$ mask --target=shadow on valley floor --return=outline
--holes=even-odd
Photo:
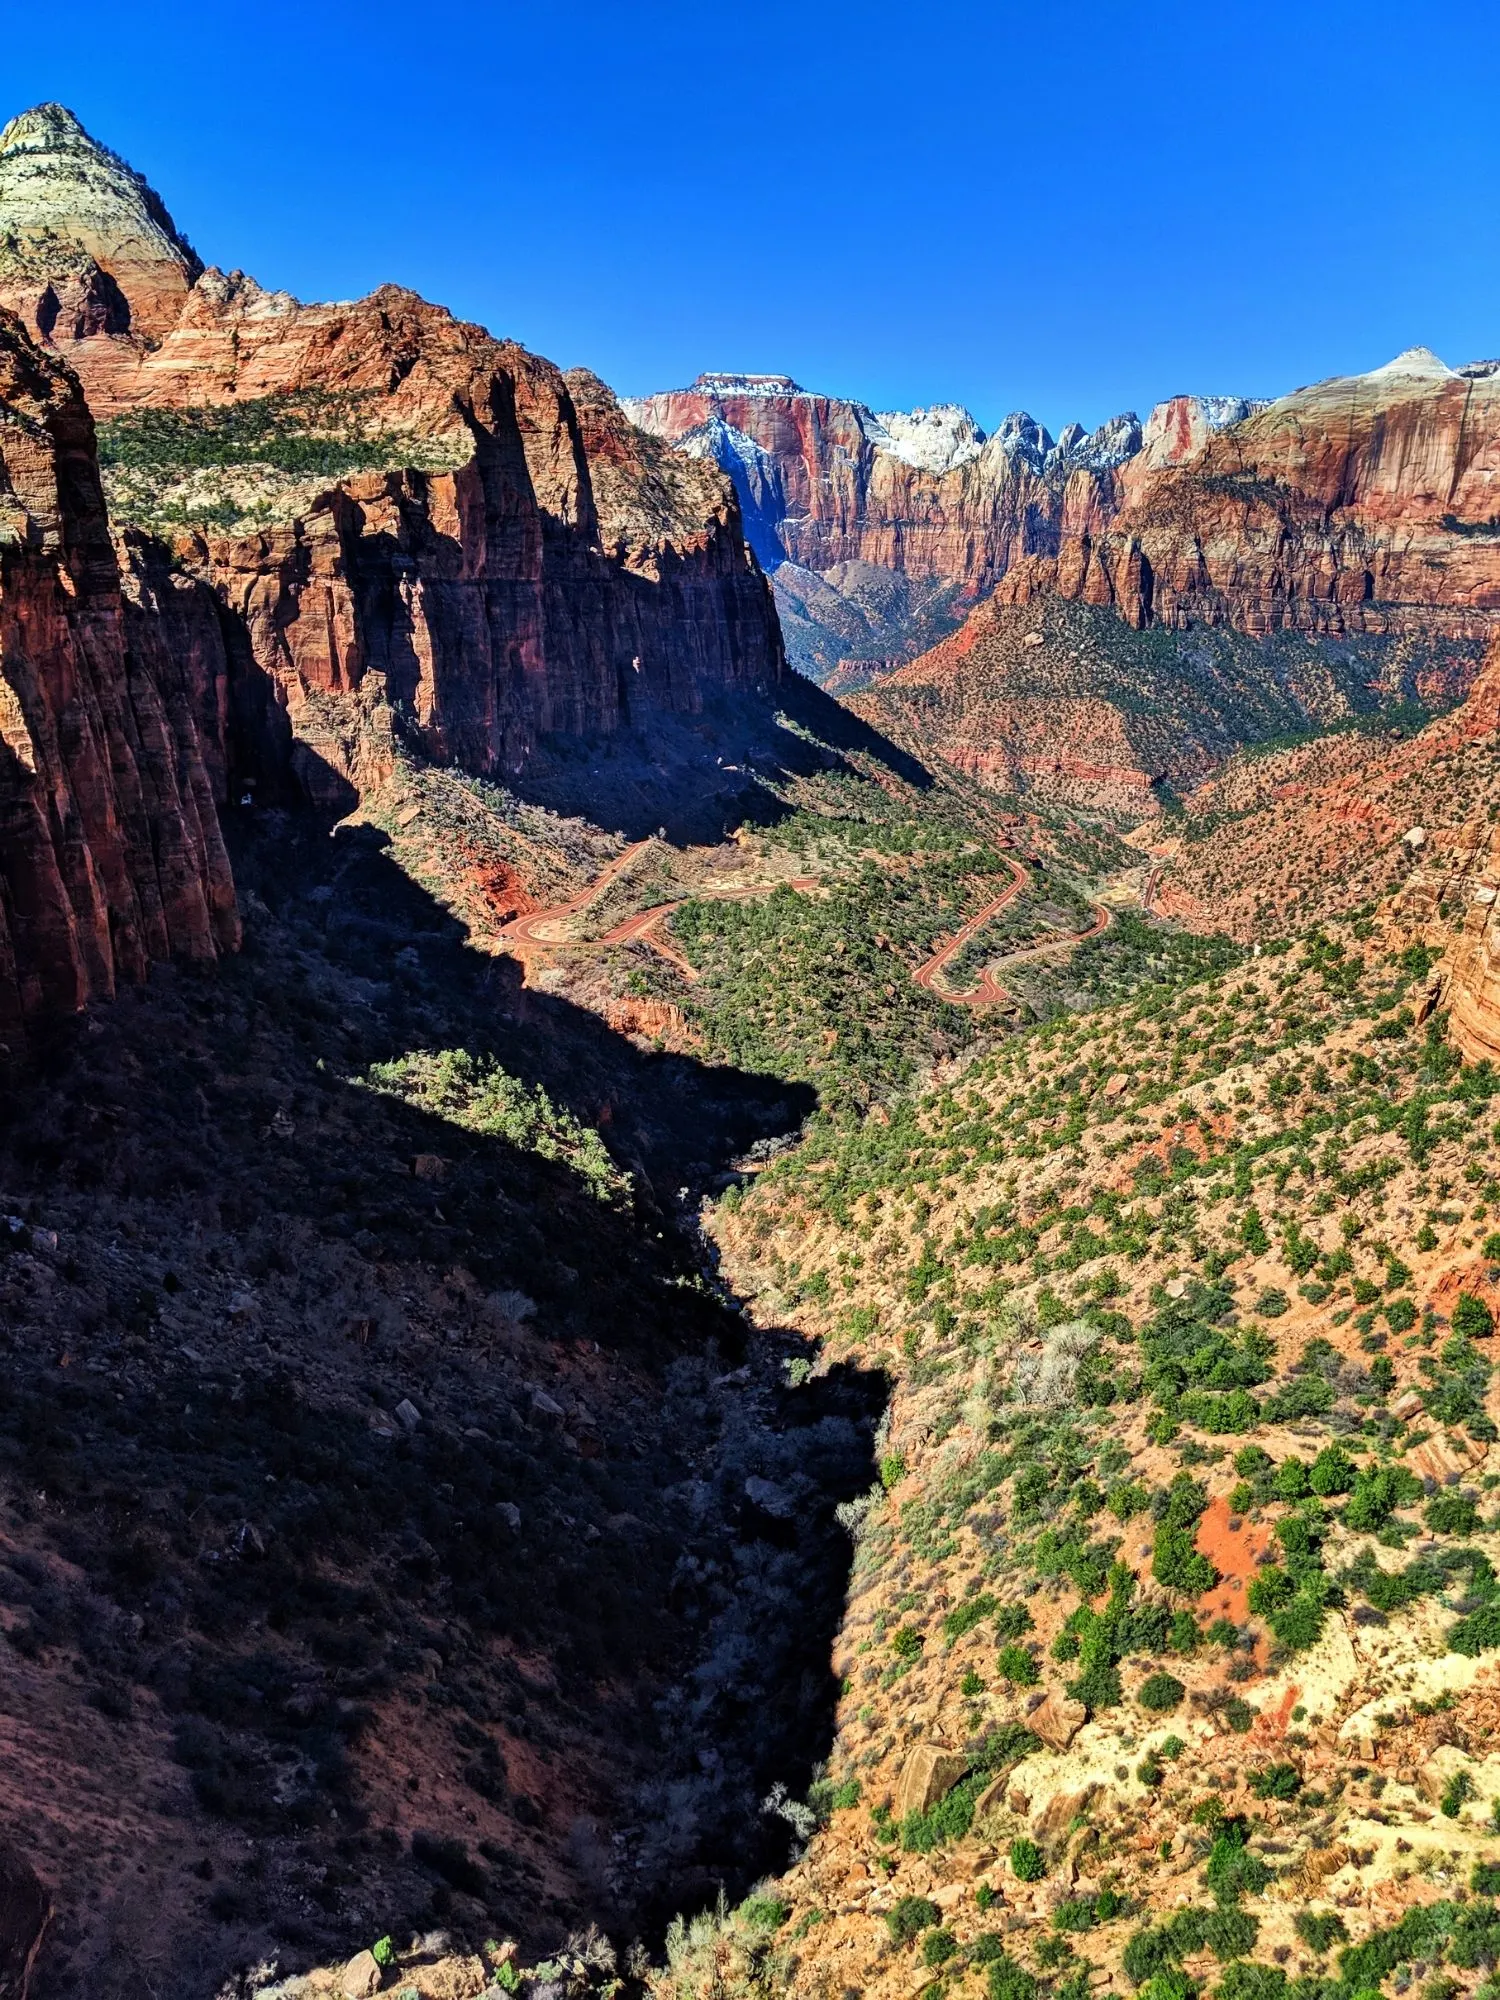
[[[697,718],[652,713],[644,725],[605,738],[547,739],[522,771],[506,774],[506,786],[527,801],[567,815],[579,814],[632,840],[660,830],[679,844],[711,844],[725,839],[738,825],[775,823],[789,810],[774,788],[795,778],[851,771],[853,754],[875,760],[903,781],[925,792],[935,780],[920,761],[793,671],[773,694],[718,697]]]
[[[753,1333],[699,1272],[677,1203],[723,1177],[746,1146],[794,1127],[811,1095],[775,1080],[641,1051],[565,1001],[519,989],[515,967],[470,950],[452,919],[394,866],[378,834],[269,813],[234,833],[247,945],[213,972],[163,968],[148,987],[52,1034],[0,1112],[0,1279],[0,1651],[8,1739],[0,1763],[0,1828],[28,1852],[59,1904],[37,1971],[39,1992],[200,2000],[236,1969],[273,1956],[288,1970],[436,1924],[545,1950],[592,1920],[626,1940],[785,1861],[788,1827],[762,1808],[773,1783],[800,1797],[830,1743],[836,1690],[829,1665],[850,1553],[834,1509],[870,1486],[884,1379],[846,1368],[793,1384],[797,1335]],[[455,1047],[489,1058],[606,1133],[635,1196],[606,1200],[544,1143],[557,1120],[528,1095],[536,1131],[521,1143],[462,1126],[369,1083],[373,1064]]]

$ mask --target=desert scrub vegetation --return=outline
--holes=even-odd
[[[721,1996],[761,1996],[769,2000],[785,1991],[789,1955],[782,1931],[790,1912],[774,1894],[756,1892],[731,1911],[721,1891],[716,1907],[688,1918],[678,1915],[669,1926],[665,1942],[665,1965],[651,1972],[648,1990],[660,2000],[721,2000]]]
[[[98,429],[99,462],[113,514],[145,526],[205,526],[226,529],[275,517],[287,495],[317,481],[331,482],[358,472],[407,468],[435,471],[461,464],[469,454],[467,441],[423,438],[383,427],[378,398],[368,393],[309,389],[180,410],[138,408],[108,419]]]
[[[564,1163],[576,1173],[589,1193],[604,1203],[628,1202],[631,1178],[615,1164],[596,1129],[581,1122],[571,1112],[554,1103],[543,1087],[526,1085],[493,1060],[459,1048],[433,1052],[416,1052],[370,1067],[361,1080],[370,1089],[393,1096],[446,1119],[472,1133],[502,1139],[521,1150]]]
[[[677,943],[702,976],[686,1008],[716,1054],[746,1069],[817,1083],[827,1104],[858,1106],[890,1094],[912,1080],[922,1063],[952,1055],[975,1040],[978,1030],[968,1013],[915,985],[910,972],[930,951],[938,936],[1003,886],[1009,872],[981,872],[969,859],[925,864],[896,875],[865,861],[852,878],[808,894],[781,887],[755,902],[691,901],[675,914],[670,924]],[[986,867],[998,868],[997,857],[981,856]]]
[[[907,1671],[928,1691],[949,1649],[970,1725],[1054,1692],[1127,1729],[1212,1718],[1231,1734],[1248,1734],[1258,1713],[1251,1685],[1321,1642],[1334,1615],[1375,1626],[1425,1599],[1441,1600],[1443,1644],[1457,1656],[1500,1648],[1500,1600],[1483,1496],[1459,1477],[1442,1486],[1415,1455],[1432,1439],[1459,1455],[1491,1443],[1492,1315],[1476,1279],[1438,1308],[1428,1261],[1440,1245],[1480,1254],[1500,1203],[1492,1069],[1455,1058],[1438,1015],[1419,1023],[1410,996],[1431,971],[1427,953],[1349,929],[1325,930],[1092,1012],[1043,1021],[949,1069],[941,1083],[867,1111],[830,1104],[723,1218],[734,1260],[813,1320],[831,1355],[885,1368],[927,1444],[916,1453],[896,1430],[902,1474],[870,1517],[855,1565],[873,1606],[889,1603],[898,1577],[961,1573],[966,1592],[925,1616],[910,1582],[887,1626],[910,1634]],[[1220,1887],[1255,1877],[1262,1863],[1227,1832],[1214,1869]],[[1165,1750],[1148,1748],[1136,1771],[1146,1787],[1172,1787]],[[1266,1798],[1288,1812],[1310,1810],[1275,1771]]]

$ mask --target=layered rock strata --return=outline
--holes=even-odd
[[[0,239],[14,247],[0,267],[0,290],[77,372],[101,421],[113,511],[171,539],[176,570],[211,587],[222,610],[235,692],[229,708],[249,725],[235,748],[246,773],[274,786],[294,769],[304,790],[337,801],[366,782],[392,721],[408,728],[428,754],[482,773],[516,773],[545,734],[611,731],[656,709],[692,714],[713,692],[770,685],[783,669],[771,595],[746,546],[733,488],[714,464],[689,462],[633,429],[596,377],[572,375],[393,286],[351,305],[302,305],[239,274],[202,269],[150,189],[55,106],[15,119],[0,139]],[[124,307],[113,314],[54,315],[48,300],[86,262],[104,273]]]
[[[1282,629],[1332,634],[1429,632],[1483,639],[1500,624],[1500,373],[1491,361],[1452,370],[1426,349],[1413,349],[1379,369],[1306,387],[1194,442],[1191,422],[1164,424],[1179,448],[1137,454],[1117,475],[1118,509],[1107,522],[1079,507],[1063,522],[1057,548],[1013,566],[998,588],[1003,600],[1020,603],[1055,593],[1114,608],[1132,625],[1229,625],[1252,635]]]

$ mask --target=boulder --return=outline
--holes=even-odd
[[[1050,1748],[1059,1751],[1067,1750],[1087,1719],[1087,1710],[1082,1702],[1060,1695],[1054,1691],[1048,1693],[1044,1699],[1026,1718],[1027,1726]]]
[[[1104,1789],[1099,1782],[1090,1782],[1077,1789],[1054,1793],[1035,1814],[1032,1824],[1033,1835],[1042,1846],[1050,1847],[1065,1839],[1074,1820],[1086,1812]]]
[[[915,1812],[924,1812],[953,1789],[969,1768],[969,1759],[937,1743],[923,1742],[913,1747],[904,1764],[897,1790],[895,1814],[898,1821]]]
[[[25,1857],[8,1843],[0,1842],[0,2000],[26,2000],[32,1967],[54,1908],[49,1894]]]
[[[1440,1744],[1426,1754],[1417,1772],[1417,1788],[1430,1803],[1439,1805],[1450,1783],[1457,1777],[1464,1775],[1472,1776],[1473,1769],[1472,1760],[1462,1751],[1452,1744]]]
[[[339,1980],[340,1990],[347,2000],[366,2000],[379,1991],[383,1983],[383,1971],[372,1952],[367,1949],[357,1953],[345,1966]]]

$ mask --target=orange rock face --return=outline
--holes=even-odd
[[[233,889],[193,701],[184,700],[181,673],[122,589],[94,459],[92,422],[74,381],[6,316],[0,322],[0,458],[7,496],[0,540],[0,1036],[21,1030],[32,1016],[77,1008],[171,953],[204,960],[239,939]]]

